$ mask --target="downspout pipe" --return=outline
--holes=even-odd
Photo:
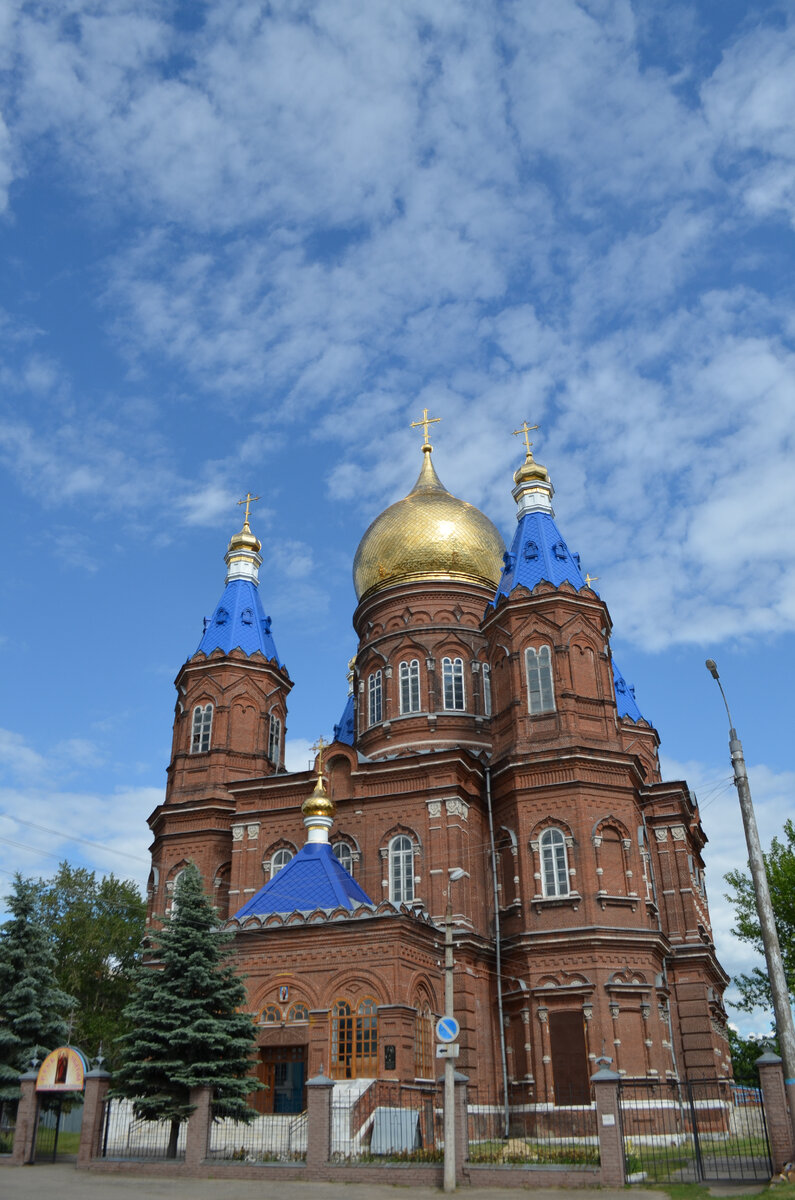
[[[510,1122],[507,1066],[503,1004],[501,934],[499,908],[499,896],[497,866],[493,819],[491,783],[491,767],[485,765],[485,783],[490,845],[494,909],[497,998],[500,1054],[504,1100],[503,1125],[505,1138],[509,1138]]]

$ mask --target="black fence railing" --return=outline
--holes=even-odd
[[[262,1114],[248,1124],[215,1117],[211,1124],[209,1136],[208,1157],[218,1161],[257,1163],[292,1162],[305,1161],[307,1148],[307,1117],[305,1113]]]
[[[509,1087],[507,1107],[503,1095],[490,1092],[484,1088],[469,1088],[468,1109],[469,1162],[476,1163],[546,1167],[557,1166],[585,1170],[597,1168],[600,1160],[598,1132],[595,1105],[580,1089],[558,1091],[556,1103],[540,1102],[532,1084],[514,1084]]]
[[[180,1125],[176,1146],[176,1154],[170,1154],[171,1121],[148,1121],[135,1118],[132,1101],[118,1098],[109,1098],[105,1103],[101,1145],[101,1156],[110,1159],[184,1159],[187,1122]]]
[[[649,1182],[762,1181],[770,1178],[772,1168],[761,1092],[757,1089],[736,1087],[732,1081],[719,1079],[675,1080],[623,1079],[618,1092],[628,1180]]]
[[[436,1085],[404,1085],[394,1081],[375,1081],[362,1088],[355,1083],[335,1085],[332,1100],[332,1160],[336,1162],[379,1161],[442,1162],[443,1133],[442,1095]]]

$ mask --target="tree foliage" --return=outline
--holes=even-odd
[[[742,1085],[759,1087],[759,1077],[756,1061],[766,1050],[772,1049],[777,1055],[780,1051],[774,1033],[765,1038],[752,1034],[745,1038],[729,1025],[728,1034],[735,1082]]]
[[[157,935],[152,956],[135,969],[135,991],[125,1011],[131,1030],[121,1037],[122,1063],[114,1078],[114,1093],[132,1099],[137,1116],[149,1120],[170,1120],[172,1124],[169,1154],[175,1154],[179,1125],[191,1115],[190,1088],[203,1085],[213,1088],[215,1114],[249,1122],[256,1114],[246,1103],[246,1096],[260,1085],[249,1075],[254,1034],[251,1017],[244,1009],[246,993],[242,982],[226,959],[229,938],[217,929],[217,913],[204,893],[200,872],[192,863],[182,872],[176,886],[171,920]]]
[[[118,879],[112,874],[98,881],[94,872],[62,862],[53,878],[34,884],[37,915],[49,932],[55,955],[57,977],[61,986],[76,997],[77,1003],[72,1040],[91,1054],[95,1054],[101,1042],[111,1069],[118,1055],[116,1040],[125,1030],[123,1011],[131,992],[132,974],[145,930],[145,904],[135,883]]]
[[[64,1042],[67,1036],[67,1014],[76,1006],[77,1000],[59,986],[56,976],[56,965],[50,937],[37,912],[36,901],[36,884],[15,874],[12,894],[6,900],[11,916],[0,929],[0,1102],[17,1100],[19,1094],[18,1075],[29,1068],[33,1057],[43,1058],[45,1054]]]
[[[764,857],[772,904],[779,938],[790,997],[795,999],[795,824],[791,818],[784,823],[784,841],[774,837],[769,851]],[[752,945],[760,954],[764,952],[752,881],[749,873],[737,870],[729,873],[724,877],[733,890],[726,897],[735,907],[735,926],[733,931],[740,940]],[[760,1006],[772,1009],[772,996],[766,971],[756,967],[748,974],[737,975],[734,981],[742,997],[735,1007],[748,1011]]]

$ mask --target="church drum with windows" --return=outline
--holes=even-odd
[[[234,957],[246,979],[259,1050],[258,1076],[270,1085],[256,1100],[262,1111],[301,1111],[306,1079],[323,1069],[336,1080],[394,1079],[408,1084],[436,1078],[433,1026],[442,1009],[445,908],[452,906],[455,953],[455,1011],[461,1027],[459,1067],[484,1094],[501,1095],[504,1057],[509,1090],[542,1104],[587,1103],[595,1059],[605,1051],[623,1076],[667,1079],[731,1074],[722,992],[727,982],[712,941],[701,853],[705,840],[695,798],[684,782],[661,780],[657,735],[611,656],[609,611],[556,527],[549,474],[528,452],[513,480],[518,522],[509,550],[489,518],[445,490],[436,473],[426,432],[420,476],[410,493],[375,519],[362,538],[354,560],[356,655],[349,665],[348,698],[330,746],[321,744],[314,771],[287,773],[283,758],[290,680],[260,600],[261,546],[247,520],[228,546],[226,586],[196,652],[181,669],[165,801],[153,812],[149,918],[153,926],[169,918],[175,879],[188,860],[196,861],[234,938]],[[504,1024],[497,1016],[496,938],[500,938]]]

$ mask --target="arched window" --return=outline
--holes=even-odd
[[[382,721],[383,707],[383,671],[379,669],[369,676],[368,685],[368,724],[372,726]]]
[[[464,666],[462,658],[458,657],[454,659],[445,656],[442,660],[443,694],[443,707],[447,710],[465,710],[464,678]]]
[[[293,858],[293,852],[285,847],[276,851],[273,855],[271,861],[271,879]]]
[[[269,723],[268,746],[268,759],[278,767],[281,760],[281,720],[275,713],[271,713]]]
[[[334,1003],[332,1010],[331,1035],[331,1072],[333,1077],[342,1078],[353,1078],[353,1018],[350,1004],[344,1000],[339,1000]]]
[[[309,1013],[307,1005],[302,1002],[295,1002],[290,1008],[287,1014],[287,1022],[303,1022],[308,1020]]]
[[[373,998],[367,997],[360,1002],[357,1008],[355,1027],[355,1054],[356,1062],[355,1067],[357,1076],[376,1075],[378,1070],[377,1031],[377,1003]]]
[[[427,1003],[416,1012],[415,1023],[415,1075],[421,1078],[433,1079],[435,1075],[435,1060],[433,1050],[433,1020],[429,1005]]]
[[[404,835],[400,835],[390,840],[388,853],[389,865],[389,886],[390,900],[394,903],[411,903],[414,898],[414,849],[410,838]]]
[[[345,842],[339,841],[332,844],[332,851],[340,863],[349,874],[352,874],[353,868],[353,852],[349,844]]]
[[[191,743],[191,754],[209,751],[211,734],[213,711],[213,705],[209,703],[204,706],[199,705],[194,708],[193,715]]]
[[[178,905],[176,893],[178,883],[184,872],[184,867],[176,872],[171,881],[166,884],[167,898],[167,906],[169,894],[170,896],[170,907],[167,907],[167,912],[173,920],[178,910]]]
[[[274,1004],[268,1004],[261,1011],[259,1017],[259,1023],[264,1024],[274,1024],[282,1022],[282,1012],[278,1005]]]
[[[481,667],[483,692],[483,710],[485,716],[491,716],[492,712],[492,700],[490,670],[490,665],[484,662]]]
[[[566,845],[563,833],[558,828],[548,828],[542,834],[539,840],[543,894],[547,896],[565,896],[569,894],[569,883]]]
[[[528,648],[525,653],[528,696],[528,708],[530,713],[534,714],[554,711],[555,705],[552,676],[550,647],[545,645],[538,649]]]
[[[420,711],[420,688],[419,659],[399,663],[400,699],[400,714],[406,714]]]

